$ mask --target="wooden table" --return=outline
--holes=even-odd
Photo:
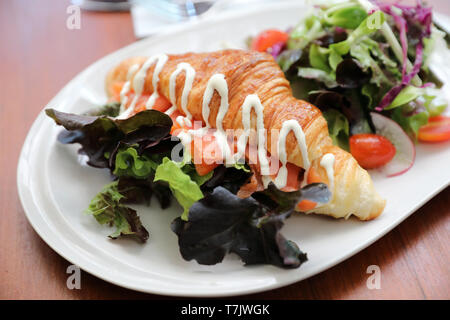
[[[133,34],[131,16],[127,13],[81,13],[81,30],[70,30],[66,28],[68,2],[54,1],[1,0],[0,5],[0,225],[0,299],[96,299],[143,298],[158,299],[163,297],[130,291],[108,283],[83,272],[80,290],[69,290],[66,286],[66,269],[70,263],[61,257],[43,242],[27,221],[18,197],[16,183],[16,167],[19,153],[26,135],[32,123],[42,108],[76,74],[101,57],[136,40]],[[307,280],[273,291],[246,296],[241,298],[271,299],[450,299],[450,232],[450,188],[447,188],[416,212],[399,226],[365,250],[336,266]],[[366,268],[373,264],[381,267],[381,290],[369,290],[366,286],[367,277]],[[450,14],[450,3],[445,0],[431,2],[443,12]]]

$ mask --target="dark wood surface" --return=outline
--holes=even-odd
[[[35,1],[17,0],[1,0],[0,5],[0,221],[0,299],[112,299],[127,298],[159,299],[165,297],[140,293],[117,287],[82,271],[81,290],[69,290],[66,286],[66,268],[71,264],[61,257],[42,241],[27,221],[18,197],[16,183],[16,170],[19,153],[26,135],[32,123],[42,108],[63,86],[79,72],[98,59],[136,40],[133,34],[131,16],[127,13],[102,13],[82,12],[80,30],[70,30],[66,28],[68,2],[52,0]],[[450,187],[435,197],[387,235],[363,251],[338,265],[307,280],[277,290],[241,297],[246,298],[269,299],[450,299]],[[367,278],[366,267],[375,264],[381,268],[381,290],[369,290],[366,285]],[[445,0],[430,2],[441,11],[450,15],[450,3]]]

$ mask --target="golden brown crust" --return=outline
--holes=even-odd
[[[351,205],[351,201],[358,201],[358,196],[374,202],[366,206],[371,208],[368,213],[350,212],[362,219],[372,218],[380,214],[384,207],[384,202],[375,191],[368,173],[358,165],[350,154],[332,145],[328,132],[327,124],[319,109],[304,101],[295,99],[292,95],[291,88],[283,73],[271,55],[253,51],[231,50],[226,50],[208,53],[189,53],[181,55],[169,55],[168,60],[160,72],[158,89],[160,94],[168,98],[170,77],[178,64],[182,62],[189,63],[196,72],[192,89],[189,95],[187,108],[195,120],[202,120],[202,105],[203,97],[209,78],[215,74],[220,73],[224,75],[228,85],[229,95],[229,108],[223,122],[223,129],[242,129],[242,114],[241,107],[248,94],[257,94],[264,108],[264,125],[268,132],[267,143],[268,150],[276,151],[276,147],[272,143],[271,130],[279,131],[285,121],[295,119],[301,126],[305,134],[309,159],[325,178],[324,172],[318,164],[320,157],[327,152],[332,152],[336,157],[335,174],[336,188],[342,188],[346,191],[351,190],[352,194],[351,198],[344,193],[337,192],[334,198],[341,197],[339,201],[331,203],[318,209],[319,213],[324,213],[339,217],[345,216],[356,207]],[[114,82],[126,80],[128,70],[131,65],[137,63],[142,65],[146,59],[140,57],[124,60],[109,73],[106,79],[107,94],[112,95],[112,86]],[[287,161],[300,167],[304,167],[304,161],[295,136],[291,131],[286,139]],[[220,104],[220,95],[215,91],[210,103],[209,123],[214,127]],[[177,108],[181,111],[181,98],[186,74],[182,71],[177,78],[175,92]],[[154,63],[148,70],[143,92],[149,94],[153,92],[152,77],[155,67]],[[362,180],[366,189],[357,190]],[[256,127],[255,121],[256,117],[252,116],[252,127]]]
[[[385,201],[379,196],[367,171],[361,168],[355,159],[347,152],[333,145],[327,145],[322,148],[323,154],[331,153],[335,156],[334,173],[334,184],[331,201],[327,204],[311,210],[311,212],[330,215],[337,218],[343,217],[348,218],[352,213],[362,220],[370,220],[375,218],[381,214],[385,206]],[[320,156],[311,162],[311,167],[320,177],[322,181],[330,186],[330,182],[325,169],[319,164],[323,156]]]

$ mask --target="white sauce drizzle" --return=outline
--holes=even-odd
[[[126,110],[119,114],[118,119],[125,119],[129,117],[142,93],[144,87],[147,74],[148,70],[152,64],[156,61],[155,69],[153,75],[152,83],[154,91],[148,100],[146,104],[147,109],[151,108],[159,95],[157,87],[159,80],[159,74],[164,66],[168,59],[168,56],[164,54],[153,56],[146,60],[141,67],[137,72],[134,77],[133,82],[133,88],[135,95],[131,103]],[[128,73],[132,74],[131,70],[129,70]],[[133,74],[135,71],[133,69]],[[128,89],[129,91],[129,84]]]
[[[259,98],[256,94],[252,94],[247,96],[242,106],[242,121],[243,127],[245,131],[239,138],[237,144],[237,152],[235,156],[235,160],[239,160],[244,156],[250,133],[251,127],[251,111],[254,110],[256,114],[256,126],[258,137],[258,142],[257,149],[258,157],[261,169],[261,175],[266,176],[270,174],[269,162],[267,156],[267,151],[265,145],[266,143],[265,134],[263,112],[263,107]],[[269,182],[271,181],[265,181],[264,185],[265,184]]]
[[[150,66],[156,59],[156,64],[152,79],[153,92],[151,96],[149,98],[146,103],[146,107],[147,109],[151,109],[159,95],[158,91],[159,75],[161,71],[168,59],[168,56],[164,54],[160,55],[159,55],[151,57],[149,62]]]
[[[215,90],[218,92],[221,98],[221,104],[220,102],[219,112],[216,119],[216,125],[217,129],[223,131],[222,123],[224,116],[228,110],[228,87],[227,83],[223,74],[214,74],[209,80],[203,96],[202,111],[202,115],[207,127],[210,128],[209,119],[210,110],[209,105]]]
[[[263,111],[264,109],[258,96],[253,94],[247,96],[242,106],[242,121],[244,132],[238,139],[237,153],[232,156],[228,143],[226,134],[223,128],[223,120],[229,109],[228,92],[228,87],[224,74],[214,74],[208,81],[203,97],[202,106],[202,116],[207,126],[196,130],[181,131],[178,136],[183,144],[189,149],[193,135],[203,136],[211,126],[209,122],[210,109],[209,105],[215,91],[219,93],[221,99],[218,113],[216,119],[216,130],[214,134],[227,164],[234,164],[244,156],[251,130],[251,111],[254,110],[256,114],[256,125],[258,140],[257,150],[262,178],[265,187],[271,181],[269,161],[267,155]],[[302,155],[305,171],[308,171],[310,165],[305,136],[299,122],[293,119],[284,122],[281,129],[277,147],[279,159],[282,164],[276,177],[273,181],[279,189],[285,187],[287,182],[287,168],[286,139],[288,134],[293,130]],[[159,75],[168,59],[167,55],[163,54],[150,57],[142,66],[136,74],[133,81],[133,88],[135,92],[135,96],[129,107],[120,114],[118,118],[128,118],[143,90],[148,69],[156,61],[155,69],[153,74],[152,83],[154,91],[146,103],[146,109],[151,108],[159,96],[158,91]],[[182,62],[178,64],[176,70],[171,74],[169,82],[169,92],[172,105],[165,113],[170,116],[177,108],[175,93],[177,76],[184,71],[186,75],[181,100],[181,108],[186,116],[177,116],[176,121],[181,125],[191,126],[192,114],[187,110],[188,99],[195,77],[195,71],[190,64]],[[320,163],[326,169],[331,189],[334,183],[334,155],[330,154],[324,155]],[[130,89],[130,83],[129,79],[139,66],[134,64],[129,70],[127,76],[127,80],[120,94],[122,104],[121,109],[127,102],[128,97],[126,95]]]
[[[214,134],[216,138],[217,142],[227,164],[234,163],[233,158],[232,160],[230,149],[228,143],[227,136],[223,128],[223,120],[228,110],[229,105],[228,100],[228,87],[227,83],[223,74],[214,74],[209,80],[203,96],[202,111],[202,115],[205,122],[207,128],[210,128],[209,119],[210,109],[209,105],[215,90],[220,94],[221,100],[219,110],[216,119],[216,130]]]
[[[120,93],[120,99],[121,105],[119,110],[119,114],[121,114],[125,112],[125,107],[128,101],[128,97],[127,94],[129,93],[130,89],[130,80],[133,74],[139,69],[139,65],[138,64],[134,64],[128,69],[127,73],[126,82],[123,86]]]
[[[329,188],[331,192],[334,188],[334,170],[335,156],[331,153],[326,153],[322,158],[320,162],[320,164],[326,171],[329,182]]]
[[[280,131],[280,135],[278,141],[278,153],[279,159],[282,164],[280,168],[277,176],[275,180],[273,181],[277,187],[280,189],[286,186],[288,173],[286,165],[287,164],[286,143],[286,139],[291,130],[295,135],[299,147],[301,151],[304,168],[306,173],[309,169],[310,163],[309,161],[305,136],[300,124],[295,120],[291,119],[284,122]]]
[[[185,71],[185,78],[184,87],[182,92],[181,103],[181,107],[183,111],[186,116],[182,118],[181,123],[177,117],[177,121],[182,127],[184,122],[188,127],[192,126],[191,120],[193,115],[188,111],[187,107],[189,94],[192,88],[192,84],[193,84],[196,72],[195,71],[190,64],[186,63],[181,63],[177,65],[176,70],[172,73],[170,77],[169,86],[170,100],[172,104],[176,109],[176,96],[175,98],[176,80],[177,76],[182,72]],[[172,109],[171,113],[174,111]]]
[[[176,105],[172,105],[169,109],[165,111],[165,115],[166,114],[170,116],[176,109],[177,111],[177,107]]]

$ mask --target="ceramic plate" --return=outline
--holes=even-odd
[[[307,278],[327,269],[348,258],[371,244],[397,225],[437,193],[450,184],[450,144],[418,145],[417,158],[413,168],[401,176],[390,178],[373,175],[374,183],[380,194],[387,199],[386,209],[378,219],[368,222],[360,222],[354,219],[336,220],[322,216],[298,214],[288,220],[283,230],[284,236],[295,241],[308,255],[309,260],[298,269],[286,270],[267,265],[244,267],[237,257],[227,256],[223,263],[213,266],[202,266],[192,262],[186,262],[180,256],[176,236],[170,229],[170,222],[182,212],[178,205],[163,211],[156,205],[149,207],[136,207],[143,223],[150,233],[150,240],[144,245],[128,240],[111,240],[106,237],[112,229],[100,225],[90,216],[83,214],[92,197],[110,180],[106,171],[82,166],[78,162],[76,152],[77,147],[58,144],[55,137],[60,130],[42,111],[27,136],[18,164],[18,186],[20,198],[29,221],[40,236],[60,255],[93,275],[120,286],[149,293],[182,296],[225,296],[252,293],[281,287]],[[188,51],[207,51],[220,49],[231,44],[243,46],[246,37],[271,27],[286,28],[297,23],[307,8],[301,4],[268,7],[217,17],[212,20],[199,21],[135,43],[107,56],[90,66],[71,81],[45,106],[63,111],[79,113],[105,102],[104,77],[109,69],[124,58],[159,53],[180,53]]]

